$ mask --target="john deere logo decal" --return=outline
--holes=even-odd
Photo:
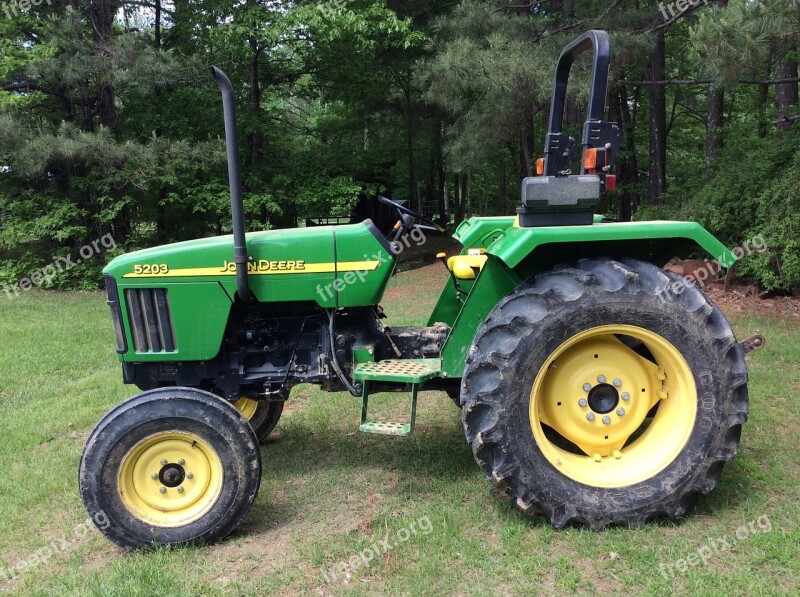
[[[305,260],[296,261],[292,260],[284,261],[277,261],[259,260],[248,263],[248,273],[255,273],[289,271],[301,271],[305,270]],[[236,263],[229,261],[224,261],[220,273],[236,272]]]
[[[308,274],[313,273],[333,273],[355,271],[374,271],[380,264],[380,260],[350,261],[344,262],[308,263],[304,260],[259,260],[248,263],[248,274],[253,275]],[[123,275],[123,278],[204,277],[234,276],[236,272],[236,264],[231,261],[223,261],[222,266],[210,267],[172,269],[165,264],[155,266],[139,264],[133,266],[133,271]]]

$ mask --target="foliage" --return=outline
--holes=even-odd
[[[128,1],[104,0],[88,3],[51,0],[0,15],[0,279],[12,281],[50,262],[57,251],[71,251],[109,232],[122,250],[228,232],[230,216],[219,91],[207,72],[211,64],[225,69],[235,86],[248,229],[295,226],[312,216],[346,215],[358,200],[383,192],[436,215],[449,203],[449,216],[510,214],[518,201],[519,179],[530,174],[541,151],[547,120],[554,62],[561,48],[583,30],[602,27],[612,33],[614,54],[609,102],[610,119],[626,118],[627,139],[618,159],[620,190],[606,197],[599,210],[614,216],[627,202],[639,219],[657,214],[698,219],[731,245],[758,231],[769,237],[771,253],[750,258],[738,269],[772,290],[797,286],[797,202],[791,181],[797,176],[791,120],[799,110],[790,88],[741,83],[796,73],[800,19],[795,0],[704,2],[666,23],[658,3],[567,1],[510,3],[494,0],[434,1],[346,0],[277,2],[273,0]],[[712,88],[703,83],[664,86],[666,101],[666,193],[648,197],[649,148],[652,126],[648,66],[659,30],[666,32],[665,78],[683,80],[713,78],[724,92],[720,128],[707,128]],[[564,129],[574,135],[580,133],[587,90],[587,59],[574,66]],[[50,284],[88,288],[99,283],[101,257]],[[624,96],[624,115],[613,94]],[[710,139],[723,149],[710,151]]]

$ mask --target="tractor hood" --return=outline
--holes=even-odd
[[[262,302],[313,301],[324,307],[373,305],[378,303],[394,266],[394,256],[385,240],[370,220],[358,224],[255,232],[246,234],[249,284],[257,299]],[[231,298],[236,292],[236,265],[233,260],[233,235],[228,235],[176,243],[129,253],[116,258],[104,269],[104,274],[113,276],[121,290],[128,287],[163,287],[170,284],[208,282],[220,284]]]

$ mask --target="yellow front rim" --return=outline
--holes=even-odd
[[[211,509],[221,494],[223,482],[223,467],[217,452],[206,442],[196,435],[175,430],[151,435],[134,445],[123,458],[120,466],[118,484],[120,496],[127,509],[140,520],[150,525],[162,527],[175,527],[185,525],[199,519]]]
[[[531,427],[536,443],[551,464],[569,478],[587,485],[608,488],[626,486],[651,478],[671,463],[685,446],[693,429],[697,411],[697,390],[690,367],[679,351],[662,336],[638,326],[624,325],[607,325],[590,329],[572,337],[559,346],[540,369],[532,387],[529,412]]]
[[[242,397],[232,403],[242,414],[249,422],[252,419],[258,409],[259,401],[251,399],[247,397]]]

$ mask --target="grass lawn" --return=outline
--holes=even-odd
[[[345,393],[328,394],[306,385],[295,388],[277,430],[262,451],[264,465],[262,487],[253,508],[235,533],[219,545],[127,555],[89,525],[77,489],[77,468],[83,445],[92,427],[107,410],[137,391],[122,384],[109,314],[102,293],[29,293],[12,301],[0,296],[0,589],[22,595],[151,595],[381,594],[442,595],[625,594],[748,595],[797,594],[800,571],[800,459],[798,455],[800,374],[800,322],[797,318],[735,313],[731,319],[740,340],[759,331],[767,337],[767,347],[749,356],[751,412],[738,457],[725,467],[719,485],[710,496],[698,500],[690,517],[678,524],[660,521],[640,530],[613,529],[598,533],[580,529],[554,530],[542,519],[525,517],[493,493],[465,443],[458,411],[443,392],[422,392],[416,433],[406,439],[371,435],[358,432],[359,401]],[[396,275],[383,302],[392,325],[424,323],[446,278],[440,264]],[[343,574],[331,572],[361,552],[371,561]],[[387,399],[377,401],[377,408],[394,408]]]

